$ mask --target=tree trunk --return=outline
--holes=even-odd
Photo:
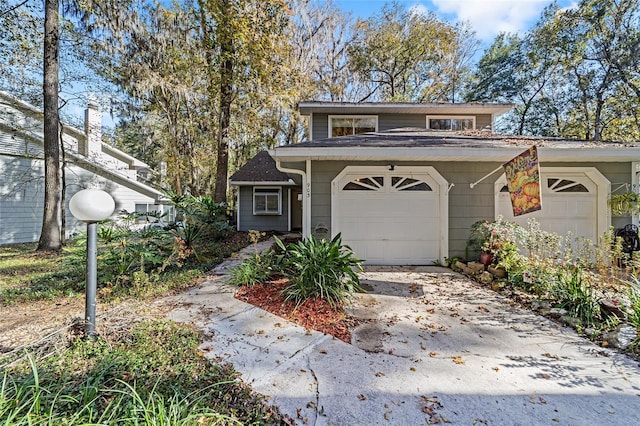
[[[597,98],[596,107],[594,115],[594,128],[593,141],[600,141],[602,137],[602,118],[601,120],[603,106],[604,102],[600,93],[599,93]]]
[[[56,251],[62,248],[62,225],[61,172],[58,101],[59,29],[58,0],[45,0],[45,29],[43,54],[44,58],[43,63],[44,82],[43,86],[44,104],[44,152],[45,174],[44,204],[42,228],[37,250],[42,251]]]
[[[227,202],[227,195],[229,136],[229,130],[231,118],[231,107],[233,100],[234,62],[234,49],[233,34],[230,33],[230,25],[224,20],[216,25],[220,47],[220,101],[218,114],[218,123],[217,154],[215,187],[214,192],[214,201],[219,202]],[[221,5],[222,16],[226,18],[230,15],[224,12],[232,8],[228,0],[222,0]]]

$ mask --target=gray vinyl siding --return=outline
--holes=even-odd
[[[253,215],[253,186],[239,186],[240,196],[239,210],[238,212],[240,225],[238,231],[247,231],[251,230],[266,231],[287,232],[289,224],[288,216],[289,214],[289,187],[281,187],[282,191],[282,214],[278,215]]]
[[[311,140],[324,139],[328,137],[328,114],[324,113],[313,113],[311,123],[312,127],[311,132]]]
[[[378,131],[386,131],[392,129],[409,127],[416,128],[427,128],[426,120],[427,114],[377,114],[378,118]],[[324,139],[329,137],[329,130],[328,126],[329,120],[329,114],[323,113],[314,113],[312,121],[312,140]],[[476,129],[482,129],[486,127],[492,128],[492,116],[489,114],[476,115]],[[445,114],[454,118],[457,114]],[[334,116],[339,114],[330,114]]]
[[[30,159],[22,157],[0,156],[0,176],[4,177],[0,185],[0,244],[34,242],[39,239],[41,229],[44,195],[43,161],[38,159]],[[70,165],[65,168],[66,189],[65,214],[66,235],[71,235],[75,232],[84,229],[85,225],[74,218],[68,208],[68,200],[77,192],[88,187],[100,188],[110,193],[116,202],[116,214],[122,210],[135,211],[135,204],[154,204],[154,199],[106,179],[75,165]]]
[[[501,176],[498,172],[478,184],[472,189],[469,184],[475,182],[501,165],[500,163],[460,162],[414,162],[410,163],[396,162],[396,166],[432,166],[450,183],[455,183],[449,193],[449,256],[466,257],[465,251],[471,225],[478,220],[493,220],[495,216],[494,182]],[[331,233],[331,181],[347,166],[386,166],[389,162],[354,162],[332,161],[313,161],[312,166],[312,201],[311,232],[320,225],[325,225]],[[631,182],[631,163],[545,163],[542,167],[595,167],[613,184]],[[614,217],[611,224],[616,228],[630,222],[628,217]]]

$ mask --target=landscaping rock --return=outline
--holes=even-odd
[[[505,269],[504,268],[500,268],[489,265],[488,270],[494,277],[499,278],[505,278],[507,274]]]
[[[465,263],[460,261],[456,261],[454,265],[455,268],[457,268],[457,270],[461,270],[466,267],[466,265]]]
[[[531,305],[532,309],[540,311],[550,311],[552,307],[550,302],[546,300],[544,300],[536,299],[531,302]]]
[[[465,265],[464,264],[461,268],[461,272],[465,275],[472,277],[473,276],[478,272],[470,268]]]
[[[467,265],[468,268],[474,270],[475,272],[479,272],[484,271],[485,267],[484,264],[477,262],[469,262]]]
[[[637,330],[632,325],[626,324],[621,324],[613,331],[605,335],[604,340],[607,344],[608,347],[618,348],[624,350],[628,348],[631,344],[638,336]]]
[[[493,281],[491,284],[491,289],[496,292],[501,290],[506,285],[502,282],[498,281]]]
[[[486,271],[485,271],[481,273],[478,278],[481,283],[487,285],[492,283],[494,279],[494,276],[490,273]]]
[[[568,311],[562,308],[553,308],[549,309],[549,315],[553,317],[559,318],[567,315]]]
[[[600,301],[600,306],[603,311],[610,316],[614,316],[620,319],[624,319],[626,316],[624,311],[620,303],[615,300],[606,299]]]
[[[575,329],[577,329],[580,324],[580,320],[577,318],[573,316],[569,315],[564,315],[560,317],[565,323]]]

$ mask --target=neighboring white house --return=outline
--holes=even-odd
[[[20,100],[5,92],[0,92],[0,244],[31,242],[38,241],[41,231],[44,197],[43,123],[43,113],[35,107]],[[164,211],[162,201],[164,197],[162,192],[138,180],[138,173],[150,173],[150,167],[143,162],[103,142],[101,131],[101,115],[96,105],[90,104],[85,112],[85,131],[62,123],[61,128],[64,151],[65,201],[65,229],[67,236],[84,226],[71,215],[68,208],[68,200],[79,190],[87,188],[98,188],[110,192],[116,203],[116,213],[125,210],[131,212]]]

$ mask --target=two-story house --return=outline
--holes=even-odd
[[[611,226],[621,226],[630,221],[629,217],[611,217],[607,202],[611,190],[639,184],[640,146],[605,142],[598,143],[563,139],[507,136],[492,133],[496,117],[512,108],[511,104],[478,103],[460,104],[419,104],[306,102],[299,105],[301,113],[309,116],[309,140],[299,144],[283,146],[259,154],[233,175],[229,183],[238,187],[238,229],[286,231],[299,228],[303,235],[333,236],[339,233],[356,254],[370,264],[430,264],[454,256],[464,256],[471,225],[478,220],[492,220],[499,217],[525,224],[530,217],[535,217],[544,229],[564,235],[568,233],[594,241]],[[541,210],[514,218],[502,165],[535,144],[537,148],[540,168]]]
[[[44,197],[43,112],[5,92],[0,92],[0,192],[0,244],[31,242],[37,241],[41,231]],[[85,129],[81,130],[67,124],[61,123],[61,135],[64,151],[64,167],[65,197],[67,202],[79,189],[98,188],[110,192],[116,203],[116,213],[122,210],[133,212],[163,211],[167,206],[162,205],[163,193],[140,180],[138,175],[150,172],[150,167],[138,159],[102,141],[101,118],[97,105],[90,104],[85,113]],[[71,214],[65,201],[65,230],[67,235],[84,228]]]

